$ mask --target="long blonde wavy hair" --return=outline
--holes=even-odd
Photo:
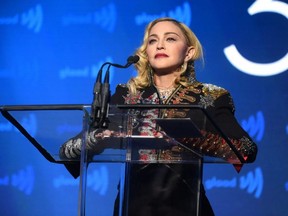
[[[194,56],[186,63],[181,67],[180,72],[180,78],[175,80],[175,84],[181,84],[185,86],[189,85],[191,83],[191,79],[195,79],[194,62],[196,60],[203,57],[203,53],[201,44],[196,36],[189,27],[182,23],[174,19],[167,17],[163,18],[160,18],[153,21],[148,24],[145,30],[143,41],[142,45],[136,50],[135,54],[140,57],[139,61],[134,65],[138,73],[137,77],[131,78],[128,82],[128,88],[132,94],[136,94],[137,90],[142,89],[149,86],[153,84],[152,78],[153,74],[153,70],[150,65],[148,59],[146,52],[147,47],[148,43],[148,38],[151,30],[153,26],[159,22],[167,21],[172,22],[180,29],[185,37],[186,41],[188,47],[193,46],[195,50]]]

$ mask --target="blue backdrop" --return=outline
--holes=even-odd
[[[238,175],[231,165],[220,165],[206,164],[204,172],[204,184],[216,215],[256,215],[278,216],[288,215],[288,161],[287,157],[288,131],[288,117],[287,112],[288,98],[287,89],[288,72],[288,2],[268,0],[245,1],[239,0],[230,1],[220,0],[170,0],[155,2],[155,0],[136,1],[104,0],[69,1],[33,0],[28,1],[8,0],[0,2],[0,105],[47,104],[88,104],[92,102],[94,81],[101,64],[107,61],[123,64],[141,43],[144,29],[148,22],[157,17],[170,16],[184,22],[192,28],[203,44],[205,63],[197,65],[197,80],[222,86],[230,91],[235,101],[237,119],[259,146],[259,154],[256,162],[245,166]],[[74,180],[62,165],[49,163],[6,119],[0,116],[0,144],[1,148],[0,165],[0,213],[4,216],[77,215],[78,184],[80,180]],[[89,206],[97,206],[97,215],[111,215],[120,169],[117,164],[94,164],[89,168],[88,179],[88,194]],[[111,89],[113,93],[117,83],[125,83],[135,73],[132,67],[126,70],[118,69],[111,69]],[[36,132],[40,130],[40,120],[34,115],[29,115],[22,121]],[[79,131],[80,126],[70,127],[59,125],[59,135],[65,138]],[[88,210],[89,215],[96,215],[94,210]]]

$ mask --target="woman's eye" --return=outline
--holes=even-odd
[[[171,37],[167,38],[167,41],[174,42],[172,41],[177,41],[175,40],[177,39]]]
[[[148,43],[151,44],[155,43],[156,41],[156,39],[150,39]]]

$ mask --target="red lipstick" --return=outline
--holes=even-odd
[[[159,53],[155,55],[155,58],[168,57],[168,55],[163,53]]]

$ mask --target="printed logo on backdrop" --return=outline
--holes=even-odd
[[[263,176],[262,169],[258,167],[253,171],[248,172],[246,175],[243,175],[238,178],[234,177],[230,179],[222,179],[215,177],[215,176],[205,181],[205,186],[206,190],[210,190],[218,188],[224,188],[229,189],[227,188],[234,189],[239,189],[243,191],[245,191],[249,194],[253,195],[254,197],[258,199],[261,197],[263,189],[264,181]]]
[[[3,78],[7,78],[20,80],[25,81],[29,80],[30,81],[37,81],[39,78],[39,67],[38,62],[34,59],[25,59],[25,61],[20,61],[22,62],[17,61],[13,61],[13,65],[12,63],[11,67],[2,69],[0,67],[0,77]]]
[[[37,123],[37,119],[35,115],[36,114],[29,114],[27,115],[22,117],[19,121],[19,122],[29,134],[33,137],[37,134],[37,129],[38,125]],[[1,123],[0,121],[0,133],[3,132],[19,132],[17,128],[9,122],[5,122]]]
[[[236,68],[241,71],[247,74],[257,76],[271,76],[279,74],[285,72],[288,68],[288,52],[280,59],[274,62],[268,63],[259,63],[251,61],[242,56],[234,44],[224,48],[224,53],[229,62]],[[271,13],[276,13],[282,15],[288,19],[288,4],[280,1],[268,0],[257,0],[248,8],[248,12],[251,16],[260,13],[268,12]]]
[[[108,170],[106,166],[102,166],[98,169],[96,169],[91,172],[90,171],[87,175],[87,180],[86,185],[87,189],[89,188],[96,192],[100,195],[106,195],[107,193],[108,188],[109,184],[109,177]],[[78,187],[79,183],[79,179],[75,179],[71,177],[65,177],[61,175],[62,176],[57,177],[53,179],[53,185],[55,188],[66,187],[74,187],[74,186]]]
[[[255,116],[253,115],[252,115],[247,119],[249,120],[242,120],[241,125],[246,132],[253,138],[257,141],[261,141],[263,139],[265,128],[265,121],[264,116],[262,111],[258,111]]]
[[[11,16],[1,17],[0,15],[0,26],[4,26],[19,25],[23,26],[32,31],[35,33],[41,32],[40,31],[42,26],[43,20],[43,13],[42,6],[39,4],[36,5],[36,6],[32,8],[25,12],[16,14]]]
[[[190,24],[192,15],[191,14],[191,7],[189,3],[188,2],[184,2],[182,5],[178,6],[174,9],[171,10],[167,12],[164,11],[159,13],[160,14],[149,14],[145,12],[143,12],[135,17],[135,21],[136,25],[145,25],[157,18],[164,17],[170,17],[178,20],[179,21],[184,23],[189,26]]]
[[[114,3],[111,3],[93,12],[88,12],[84,14],[72,14],[66,15],[62,17],[62,26],[81,25],[95,25],[99,26],[109,32],[113,32],[115,28],[117,18],[117,14],[116,7]]]
[[[35,177],[34,170],[32,166],[28,166],[24,168],[13,174],[4,176],[5,177],[0,177],[0,187],[10,187],[15,188],[20,191],[24,193],[26,196],[31,195],[32,192],[34,187]]]
[[[59,77],[60,79],[75,78],[96,78],[97,75],[99,70],[104,63],[107,62],[113,62],[113,61],[112,57],[108,56],[103,62],[103,60],[94,65],[89,66],[84,66],[80,68],[73,68],[69,66],[67,66],[59,71]],[[114,71],[113,67],[110,68],[111,75],[113,75],[113,71]],[[111,79],[112,81],[112,76]]]

